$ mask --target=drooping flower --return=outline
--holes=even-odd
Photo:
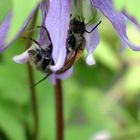
[[[66,57],[66,46],[67,32],[69,27],[70,17],[73,18],[79,17],[85,24],[87,30],[90,30],[97,24],[98,20],[98,10],[102,12],[104,16],[106,16],[112,24],[114,28],[117,33],[120,40],[122,49],[124,49],[127,45],[132,49],[136,51],[140,50],[140,48],[132,43],[128,38],[127,36],[126,29],[126,19],[127,17],[122,13],[115,10],[112,0],[80,0],[82,1],[76,0],[43,0],[40,5],[40,7],[42,11],[42,25],[46,27],[49,33],[49,34],[53,48],[52,51],[52,56],[54,61],[54,65],[50,66],[50,68],[53,72],[53,74],[51,74],[49,78],[54,82],[56,78],[63,79],[71,74],[72,70],[72,68],[67,71],[63,74],[59,75],[55,73],[57,71],[61,69],[64,65]],[[92,53],[96,48],[99,42],[98,28],[97,28],[92,32],[90,34],[85,32],[84,35],[86,42],[85,47],[87,51],[87,55],[86,60],[87,64],[91,65],[95,64],[95,61],[92,55]],[[49,38],[47,34],[44,30],[40,29],[40,31],[37,40],[40,44],[46,44],[49,42]],[[29,56],[26,50],[24,53],[18,56],[14,57],[14,61],[18,62],[19,63],[24,63],[28,60]],[[2,25],[1,23],[0,30],[0,37],[1,35],[1,31],[2,31],[7,27],[5,26],[9,26],[9,19],[7,22],[6,18]],[[3,43],[6,35],[7,30],[4,35],[0,41],[0,51],[4,50],[6,48]],[[32,17],[30,17],[21,31],[27,26],[27,24],[31,18]],[[46,2],[49,3],[48,7],[48,11],[46,6]],[[32,45],[30,48],[33,47]]]
[[[132,50],[139,51],[140,49],[140,47],[135,45],[128,39],[126,31],[126,21],[124,15],[123,17],[123,13],[120,12],[120,13],[116,11],[113,5],[113,4],[112,0],[103,0],[105,1],[99,0],[91,0],[92,4],[97,8],[109,19],[118,35],[119,38],[121,42],[121,47],[124,48],[128,45]]]

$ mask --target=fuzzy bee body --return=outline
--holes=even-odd
[[[72,19],[70,22],[68,33],[66,44],[67,50],[68,53],[76,50],[77,49],[84,48],[85,44],[84,31],[85,33],[85,26],[84,22],[78,21],[76,19]]]
[[[68,31],[67,35],[66,44],[66,50],[67,52],[65,62],[63,67],[59,70],[54,73],[57,74],[61,74],[67,71],[67,70],[71,68],[75,61],[76,61],[80,58],[85,46],[85,39],[84,34],[85,32],[90,33],[101,23],[101,21],[90,31],[86,31],[84,22],[80,21],[81,20],[72,19],[70,22]],[[49,45],[41,45],[36,41],[32,39],[34,42],[31,48],[29,50],[28,48],[29,59],[31,63],[36,66],[36,68],[40,70],[45,73],[46,73],[46,76],[42,79],[33,85],[34,86],[45,80],[48,76],[52,74],[53,72],[50,68],[50,66],[54,65],[54,61],[52,57],[52,51],[53,47],[48,32],[46,28],[42,26],[39,26],[45,29],[48,35],[50,43]]]
[[[102,22],[100,21],[91,31],[87,31],[85,28],[85,23],[82,21],[74,19],[71,19],[67,35],[66,44],[66,50],[67,52],[65,62],[63,67],[59,70],[54,73],[57,74],[61,74],[65,72],[69,69],[71,68],[75,61],[76,61],[80,58],[83,51],[85,47],[85,39],[84,34],[85,32],[90,33]],[[50,66],[54,65],[54,61],[52,57],[52,50],[53,48],[49,34],[46,28],[42,26],[38,26],[45,29],[49,38],[50,44],[48,45],[41,45],[36,41],[32,39],[34,42],[31,48],[29,50],[28,48],[29,60],[33,65],[35,65],[37,69],[41,70],[42,72],[46,73],[46,76],[42,79],[33,85],[34,86],[38,84],[44,80],[50,75],[54,72],[50,69]]]
[[[74,52],[76,54],[72,56],[75,56],[74,61],[77,61],[80,57],[82,52],[83,52],[85,45],[85,39],[84,34],[85,30],[85,26],[84,22],[78,21],[76,19],[72,19],[70,22],[68,33],[66,45],[67,49],[67,55],[68,59]]]
[[[74,19],[70,21],[68,33],[66,43],[67,54],[66,59],[64,65],[60,70],[56,71],[56,74],[60,74],[66,71],[71,68],[74,62],[79,59],[84,48],[85,44],[85,39],[83,35],[85,30],[85,27],[84,22],[78,21]],[[29,58],[29,62],[30,60],[31,64],[35,65],[36,68],[45,73],[49,75],[49,74],[53,73],[52,72],[49,67],[49,66],[54,65],[54,62],[52,56],[52,43],[51,43],[48,45],[41,45],[34,43],[33,43],[32,47],[28,50]]]
[[[52,65],[53,63],[52,54],[51,56],[52,52],[52,46],[51,44],[47,46],[45,45],[40,46],[34,43],[33,43],[32,47],[28,50],[29,58],[29,60],[31,63],[33,65],[39,70],[45,73],[48,73],[49,69],[49,65]]]

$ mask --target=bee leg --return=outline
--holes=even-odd
[[[94,26],[96,27],[92,27],[94,28],[90,31],[85,30],[85,32],[90,33],[96,29],[101,23],[102,21],[101,20]]]
[[[32,38],[24,37],[23,36],[24,39],[28,39],[32,41],[39,46],[40,46],[39,42],[38,42]]]
[[[40,83],[46,79],[47,79],[50,74],[49,72],[47,75],[37,82],[32,85],[31,88],[32,88]]]
[[[48,36],[50,41],[51,41],[51,39],[48,31],[46,27],[42,25],[41,26],[37,26],[37,28],[40,28],[45,29],[46,32]]]

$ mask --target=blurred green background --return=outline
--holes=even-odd
[[[102,131],[106,131],[114,138],[121,136],[123,136],[122,140],[140,140],[140,52],[136,52],[132,51],[128,48],[122,52],[120,52],[119,40],[112,26],[108,20],[101,16],[103,23],[99,26],[101,40],[99,45],[93,54],[96,59],[96,65],[92,66],[88,66],[85,62],[84,57],[75,64],[73,74],[67,79],[63,81],[64,119],[65,129],[64,134],[65,140],[90,140],[93,136]],[[24,51],[25,49],[25,41],[21,37],[8,49],[2,54],[0,54],[0,129],[0,140],[27,140],[28,135],[33,131],[33,123],[31,101],[28,76],[27,64],[20,65],[13,62],[12,57]],[[55,100],[53,87],[47,80],[36,86],[39,117],[39,140],[55,140]],[[115,0],[115,5],[118,10],[125,8],[131,16],[134,16],[140,24],[140,16],[139,11],[140,0],[129,0],[125,1],[119,0]],[[29,9],[31,2],[25,0],[25,4],[28,2],[27,6],[21,6],[22,9],[14,7],[14,3],[24,4],[20,1],[13,0],[9,1],[0,0],[0,8],[2,12],[0,14],[0,24],[12,4],[16,11],[19,9],[25,11],[25,9]],[[130,24],[128,24],[127,29],[129,37],[135,44],[140,44],[140,33]],[[40,80],[43,76],[39,71],[34,70],[36,81]],[[16,26],[20,21],[13,21]]]

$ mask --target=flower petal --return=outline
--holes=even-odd
[[[0,26],[0,51],[1,53],[3,49],[1,48],[3,48],[5,39],[8,32],[8,31],[10,24],[12,16],[12,12],[10,11],[6,17],[3,22]]]
[[[67,70],[67,71],[62,74],[56,75],[56,78],[63,80],[69,77],[71,74],[73,70],[73,67],[71,67],[71,68]]]
[[[54,73],[48,77],[49,80],[54,86],[55,84],[56,79],[60,79],[63,80],[69,77],[71,74],[73,70],[73,67],[71,67],[71,68],[67,70],[67,71],[62,74],[58,74],[60,75]]]
[[[96,62],[92,55],[88,55],[86,58],[86,63],[89,65],[95,65],[96,63]]]
[[[39,42],[39,44],[43,45],[47,45],[48,43],[48,46],[51,42],[51,39],[50,41],[47,29],[43,28],[44,26],[45,28],[45,19],[47,15],[47,6],[46,8],[47,5],[45,0],[40,4],[40,5],[42,17],[42,21],[41,26],[43,27],[40,27],[40,29],[37,41]]]
[[[139,26],[138,22],[137,22],[135,17],[128,15],[128,14],[124,8],[121,12],[125,18],[125,19],[129,21],[139,30],[140,30],[140,26]]]
[[[58,70],[62,67],[63,67],[65,61],[66,55],[66,44],[67,32],[69,24],[70,18],[70,1],[68,0],[50,0],[49,10],[46,18],[45,25],[47,28],[49,32],[53,46],[53,49],[52,54],[55,64],[54,66],[51,66],[51,68],[53,71],[57,71]]]
[[[3,44],[1,45],[0,43],[0,52],[2,52],[6,49],[11,46],[11,45],[23,32],[29,23],[33,15],[37,8],[37,6],[32,12],[25,22],[21,28],[21,29],[15,37],[8,45]],[[8,29],[11,21],[12,15],[13,14],[7,15],[10,16],[6,18],[8,18],[6,21],[8,25]],[[0,34],[1,36],[1,32],[0,30]],[[7,30],[4,31],[7,32]],[[6,28],[5,26],[4,28]],[[3,27],[2,26],[2,28],[3,28]],[[7,36],[7,33],[6,34]],[[1,40],[0,39],[0,41],[1,41]]]
[[[29,57],[27,50],[26,51],[19,55],[13,57],[13,61],[20,64],[25,63],[28,61]]]
[[[114,8],[112,0],[91,0],[91,1],[94,7],[95,6],[97,8],[99,8],[104,15],[110,20],[113,26],[116,31],[117,32],[122,44],[127,45],[132,49],[136,51],[139,51],[140,50],[140,46],[137,46],[135,45],[131,42],[130,41],[127,36],[126,29],[126,21],[122,13],[118,13]]]
[[[86,44],[85,48],[86,47],[87,51],[88,55],[87,53],[86,61],[88,65],[94,65],[95,64],[95,60],[92,55],[92,53],[96,48],[99,43],[99,39],[98,28],[99,27],[95,28],[95,30],[90,33],[85,33]],[[91,30],[93,27],[94,26],[91,27],[90,25],[87,30]]]
[[[56,81],[56,75],[54,73],[52,74],[48,77],[48,79],[51,83],[51,84],[55,85]]]

